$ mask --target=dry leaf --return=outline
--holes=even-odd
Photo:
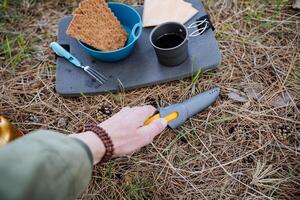
[[[295,1],[292,7],[294,9],[300,10],[300,0],[295,0]]]
[[[286,107],[290,105],[290,104],[294,99],[294,95],[288,92],[283,92],[283,93],[274,97],[272,101],[272,104],[279,107]]]
[[[244,90],[243,88],[243,90],[246,94],[249,99],[253,99],[257,101],[260,101],[262,97],[261,93],[263,89],[263,87],[260,83],[254,82],[249,84],[245,83],[242,83]]]
[[[247,98],[244,96],[242,96],[234,92],[231,92],[227,94],[228,98],[233,100],[239,102],[243,103],[248,102],[248,98]]]

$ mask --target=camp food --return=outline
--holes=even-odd
[[[76,9],[73,14],[73,18],[67,30],[67,34],[96,49],[103,51],[111,51],[119,49],[125,46],[127,39],[127,34],[123,27],[110,9],[104,0],[84,0],[79,4],[79,8]]]
[[[143,28],[142,27],[142,21],[140,16],[138,12],[133,8],[125,4],[120,3],[116,2],[108,2],[108,6],[110,9],[118,19],[124,29],[125,29],[129,36],[125,46],[122,48],[112,51],[106,51],[96,50],[92,48],[84,43],[80,41],[79,42],[80,46],[90,55],[98,60],[108,62],[115,62],[123,59],[128,57],[133,51],[135,44],[140,36],[142,35]]]

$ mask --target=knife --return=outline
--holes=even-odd
[[[212,89],[199,94],[181,103],[174,104],[167,107],[161,108],[159,109],[158,114],[156,114],[149,118],[144,124],[144,125],[148,125],[149,124],[155,119],[161,118],[165,118],[168,122],[168,126],[173,129],[176,128],[182,124],[188,119],[197,114],[201,112],[213,104],[217,99],[220,93],[220,87],[216,87]]]

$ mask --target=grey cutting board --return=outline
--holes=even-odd
[[[189,38],[189,57],[185,62],[178,66],[174,67],[163,66],[158,63],[155,52],[150,43],[149,36],[152,28],[144,28],[141,36],[136,43],[133,53],[127,58],[121,61],[113,63],[108,63],[97,61],[89,55],[81,48],[76,40],[66,35],[66,30],[72,18],[71,16],[66,16],[59,21],[58,43],[62,45],[67,49],[85,65],[88,65],[110,78],[105,84],[101,86],[83,70],[77,68],[63,58],[57,57],[56,86],[56,91],[63,96],[70,96],[89,95],[133,89],[181,79],[191,76],[192,72],[196,73],[201,66],[203,71],[214,69],[221,63],[221,54],[213,31],[210,29],[200,36]],[[200,17],[206,14],[202,4],[199,0],[188,0],[200,12],[185,24],[188,25],[195,21]],[[138,12],[142,15],[142,7],[137,7]]]

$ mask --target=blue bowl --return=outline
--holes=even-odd
[[[108,6],[112,11],[128,34],[128,41],[127,41],[125,46],[124,47],[114,51],[104,51],[96,50],[88,45],[78,40],[79,43],[84,50],[89,54],[98,60],[108,62],[115,62],[125,58],[129,56],[132,52],[134,48],[135,43],[142,33],[142,20],[138,12],[133,8],[121,3],[111,2],[107,4],[109,5]]]

